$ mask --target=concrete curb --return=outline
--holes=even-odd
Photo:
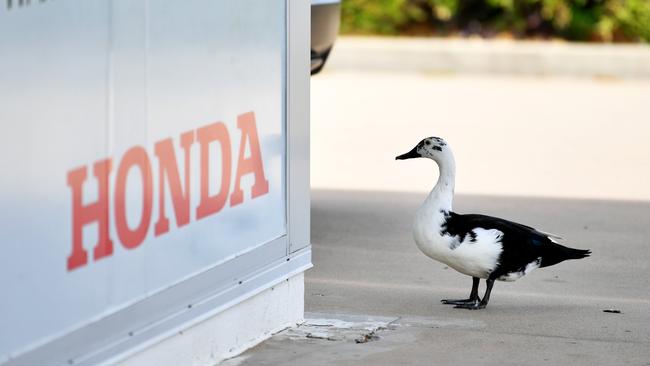
[[[631,79],[650,79],[650,46],[645,45],[579,44],[556,41],[523,41],[501,40],[416,38],[372,37],[359,37],[343,36],[338,39],[333,50],[326,70],[357,70],[398,71],[436,73],[463,73],[582,77],[607,77]]]

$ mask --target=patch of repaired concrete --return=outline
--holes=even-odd
[[[304,323],[294,328],[290,328],[284,331],[279,333],[275,336],[279,339],[299,340],[304,339],[318,339],[330,341],[340,341],[360,343],[365,343],[369,341],[379,339],[378,333],[383,330],[389,329],[393,323],[399,319],[395,317],[375,317],[335,314],[326,314],[306,313],[306,318]]]
[[[309,365],[354,363],[371,355],[388,351],[405,342],[414,342],[417,337],[417,328],[430,329],[445,328],[449,327],[453,328],[476,329],[486,327],[481,321],[461,319],[443,319],[416,317],[410,318],[339,314],[305,313],[305,322],[295,327],[286,329],[274,335],[265,342],[237,357],[224,361],[223,366],[270,365]]]

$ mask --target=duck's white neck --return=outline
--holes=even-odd
[[[455,179],[456,169],[454,156],[448,148],[444,154],[437,156],[435,160],[439,168],[439,176],[436,184],[425,201],[425,205],[436,210],[452,211],[452,207],[455,185]]]

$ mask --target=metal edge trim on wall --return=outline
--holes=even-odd
[[[5,366],[58,364],[69,365],[90,365],[115,363],[184,329],[201,322],[291,277],[312,267],[311,260],[311,247],[287,257],[283,257],[265,266],[256,266],[256,262],[286,249],[286,236],[266,244],[252,255],[243,255],[232,260],[225,265],[211,269],[189,281],[183,282],[114,314],[49,343],[33,351],[9,360]],[[233,277],[228,286],[217,288],[212,287],[226,276],[233,276],[232,268],[260,268],[252,271],[243,271],[243,277]],[[117,335],[112,338],[103,338],[108,334]]]
[[[287,79],[287,100],[288,176],[288,228],[289,244],[288,253],[292,253],[310,246],[310,108],[310,38],[311,6],[308,0],[296,1],[287,1],[287,57],[288,68]]]

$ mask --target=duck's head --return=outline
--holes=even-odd
[[[424,157],[425,158],[429,158],[437,161],[440,156],[445,154],[449,149],[446,142],[442,138],[436,137],[428,137],[419,142],[412,150],[404,154],[397,156],[395,160],[403,160],[407,159]]]

